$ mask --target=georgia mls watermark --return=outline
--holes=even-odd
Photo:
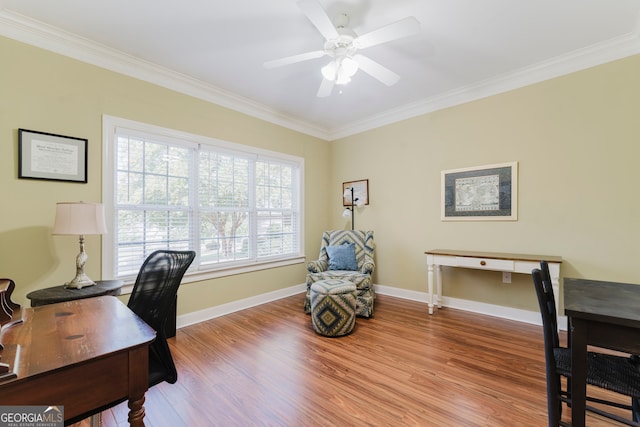
[[[64,406],[0,406],[0,427],[64,427]]]

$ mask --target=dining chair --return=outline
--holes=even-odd
[[[195,258],[196,253],[192,251],[159,250],[152,253],[146,258],[139,271],[127,305],[137,315],[156,331],[156,337],[149,347],[149,388],[165,381],[173,385],[177,380],[177,371],[167,341],[165,327],[175,301],[180,284],[185,273]],[[100,413],[124,401],[123,399],[104,406],[87,414],[77,417],[71,423],[79,421],[91,415],[91,425],[101,425]]]
[[[571,406],[571,348],[560,346],[558,331],[557,315],[553,290],[546,261],[541,261],[541,269],[533,269],[532,275],[542,317],[546,371],[548,415],[548,427],[571,426],[562,420],[563,403]],[[595,386],[631,397],[633,402],[640,397],[640,366],[633,358],[589,351],[587,357],[587,384]],[[637,415],[632,406],[588,396],[586,401],[624,409],[631,411],[632,415],[631,419],[627,419],[594,406],[587,403],[587,410],[629,426],[639,426]],[[563,376],[567,379],[567,387],[563,389],[560,381]]]
[[[12,279],[6,278],[0,278],[0,326],[11,323],[18,323],[21,321],[20,305],[12,301],[12,294],[15,289],[15,283]]]

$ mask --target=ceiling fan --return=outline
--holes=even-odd
[[[385,84],[391,86],[399,80],[400,76],[377,62],[359,53],[359,50],[416,34],[420,31],[420,24],[415,17],[408,17],[359,36],[348,28],[349,18],[347,14],[340,14],[333,23],[317,0],[301,0],[296,3],[311,22],[315,26],[325,39],[323,49],[304,53],[269,61],[263,64],[265,68],[273,68],[327,56],[332,58],[331,62],[321,68],[323,79],[317,94],[318,97],[326,97],[330,95],[335,84],[343,85],[349,82],[351,78],[359,69]]]

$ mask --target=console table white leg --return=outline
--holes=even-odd
[[[553,292],[554,290],[554,295],[560,295],[559,287],[560,263],[548,263],[549,271],[552,284]],[[555,298],[556,313],[560,313],[559,308],[559,302],[560,298]]]
[[[433,299],[434,277],[434,264],[428,259],[428,291],[427,298],[428,308],[429,314],[433,314]]]
[[[437,304],[438,308],[442,308],[442,266],[437,264],[435,273],[436,275],[436,281],[437,289],[436,294]]]

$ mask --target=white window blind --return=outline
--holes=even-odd
[[[297,257],[301,255],[300,187],[302,159],[221,141],[217,141],[127,121],[127,126],[117,126],[120,119],[108,118],[106,124],[105,143],[110,145],[104,157],[105,180],[110,175],[113,185],[105,187],[104,203],[111,223],[108,250],[102,252],[108,259],[102,264],[112,269],[110,276],[116,278],[134,277],[148,255],[157,249],[194,250],[198,253],[190,271],[206,271]]]
[[[146,137],[130,136],[122,129],[116,136],[116,172],[114,203],[114,220],[113,228],[117,244],[114,248],[117,262],[116,267],[116,277],[135,275],[146,257],[153,251],[165,248],[179,250],[193,249],[193,215],[190,207],[193,203],[192,188],[193,160],[196,149],[179,146],[174,146]]]

